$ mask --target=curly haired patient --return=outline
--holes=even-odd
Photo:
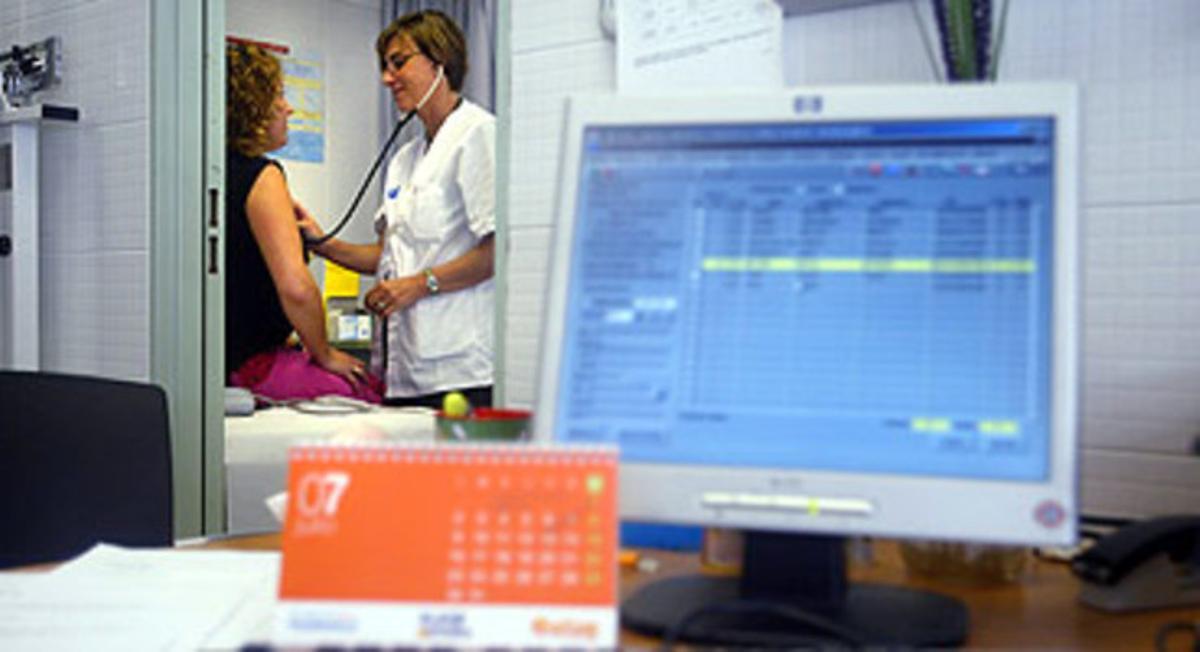
[[[283,95],[282,70],[276,57],[254,45],[227,45],[226,170],[226,370],[228,384],[248,388],[261,397],[277,401],[334,394],[379,402],[381,382],[368,374],[362,361],[331,346],[327,339],[325,314],[319,289],[308,268],[293,201],[281,164],[264,155],[285,146],[288,140],[287,119],[293,110]],[[294,330],[303,348],[289,346],[288,341]]]

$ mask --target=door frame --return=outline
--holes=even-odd
[[[224,531],[224,470],[223,345],[223,215],[224,63],[223,44],[225,0],[151,0],[150,77],[150,330],[150,378],[167,392],[172,436],[175,538],[193,537]],[[218,237],[215,249],[209,249],[209,236]],[[218,263],[216,273],[208,272],[210,261]]]
[[[494,311],[493,362],[495,405],[504,407],[508,404],[507,371],[507,320],[509,287],[507,270],[511,251],[510,226],[510,163],[512,119],[511,48],[511,18],[513,2],[500,2],[497,9],[494,62],[496,134],[495,188],[496,192],[496,241],[494,267],[494,284],[495,298]]]

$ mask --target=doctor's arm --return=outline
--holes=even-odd
[[[331,346],[327,341],[324,312],[318,288],[304,261],[302,245],[292,210],[292,202],[282,172],[275,166],[268,164],[255,182],[246,203],[246,210],[251,230],[266,264],[286,316],[315,362],[323,368],[356,384],[364,370],[361,362]]]
[[[494,234],[487,234],[472,248],[456,258],[431,268],[432,272],[437,279],[439,293],[448,293],[468,288],[490,279],[494,272]],[[367,293],[365,301],[368,308],[383,315],[408,307],[430,294],[425,277],[422,273],[395,279],[382,281]]]
[[[334,238],[310,249],[315,253],[344,267],[362,274],[374,275],[380,259],[382,248],[381,242],[365,244],[354,244]],[[324,236],[324,231],[307,210],[298,203],[294,203],[295,216],[298,224],[308,240],[314,240]]]

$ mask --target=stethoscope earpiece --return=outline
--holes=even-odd
[[[306,239],[306,247],[313,248],[320,245],[336,236],[346,225],[353,215],[364,194],[382,163],[388,151],[403,127],[412,120],[428,101],[445,78],[443,65],[438,62],[436,78],[414,109],[407,113],[396,126],[387,140],[344,216],[337,225],[322,237],[310,240]]]
[[[432,96],[438,87],[444,80],[444,67],[440,62],[437,66],[437,74],[434,81],[421,99],[417,104],[413,111],[415,112],[421,110]]]

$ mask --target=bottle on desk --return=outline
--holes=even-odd
[[[742,531],[737,529],[716,527],[709,527],[704,529],[701,547],[701,563],[705,569],[722,573],[735,574],[740,573],[744,546],[744,536]]]
[[[899,551],[909,573],[934,579],[945,579],[977,585],[991,585],[1008,584],[1017,581],[1026,565],[1030,550],[1022,547],[990,545],[961,542],[939,541],[905,541],[900,543]]]

